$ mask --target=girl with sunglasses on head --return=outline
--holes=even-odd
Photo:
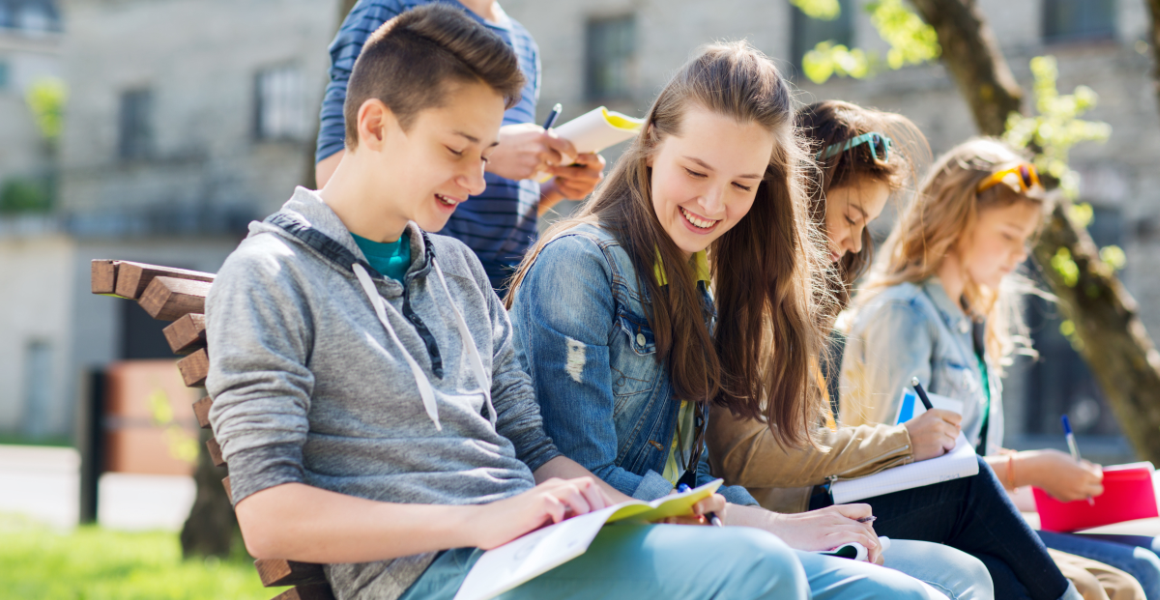
[[[865,499],[876,517],[875,531],[893,539],[922,540],[950,546],[979,558],[956,559],[954,568],[937,572],[937,563],[891,549],[885,563],[922,579],[943,578],[940,588],[957,598],[1050,598],[1079,596],[1055,566],[1042,542],[1022,519],[987,464],[980,459],[980,475]],[[828,329],[839,311],[849,302],[851,286],[870,261],[871,243],[866,227],[883,212],[890,196],[909,186],[919,155],[926,153],[925,139],[910,121],[900,115],[877,111],[840,101],[825,101],[798,110],[796,120],[799,133],[808,143],[818,167],[808,171],[809,212],[815,225],[822,233],[827,262],[822,270],[832,302],[822,303],[816,317],[821,326]],[[731,483],[746,486],[765,508],[782,513],[816,514],[833,502],[822,486],[833,477],[856,478],[903,464],[939,456],[954,446],[961,418],[954,413],[934,409],[902,425],[869,425],[823,428],[815,437],[818,446],[788,446],[776,435],[775,420],[750,419],[728,405],[714,406],[709,419],[708,448],[714,471]],[[989,569],[1001,569],[1007,576],[997,578],[992,591]],[[837,366],[821,360],[819,366],[836,376]]]
[[[647,116],[645,128],[580,215],[551,229],[517,272],[508,298],[518,353],[533,382],[547,432],[564,452],[621,492],[643,499],[661,498],[683,484],[696,485],[712,480],[704,441],[710,403],[725,401],[785,425],[777,430],[787,445],[808,447],[822,407],[810,367],[825,338],[816,318],[816,304],[826,296],[812,276],[828,264],[810,224],[799,165],[807,164],[809,155],[795,134],[789,88],[768,59],[744,44],[712,47],[684,67],[664,89]],[[864,504],[831,507],[803,515],[775,513],[762,508],[742,486],[724,486],[720,493],[729,501],[723,523],[773,532],[799,552],[816,598],[839,593],[825,587],[837,569],[867,577],[867,585],[909,587],[901,573],[862,563],[837,565],[811,553],[854,541],[866,546],[872,559],[881,554],[871,509]],[[964,553],[936,544],[897,540],[886,555],[908,551],[939,577],[927,581],[956,597],[993,598],[984,566]],[[961,583],[963,570],[978,575],[988,592],[973,596],[943,575],[953,573]],[[790,398],[793,402],[761,402],[765,398]]]
[[[993,469],[1007,489],[1033,484],[1064,501],[1082,500],[1102,493],[1100,467],[1054,450],[1013,452],[1002,449],[1004,422],[1000,377],[1016,351],[1031,352],[1028,332],[1021,318],[1021,296],[1035,289],[1014,271],[1027,259],[1030,243],[1050,206],[1034,167],[1001,141],[976,138],[957,146],[937,161],[913,203],[902,212],[857,303],[841,366],[841,423],[851,425],[893,422],[903,393],[916,376],[928,391],[964,401],[962,432]],[[1156,598],[1160,562],[1154,554],[1143,549],[1067,535],[1040,532],[1046,546],[1105,562],[1130,573]],[[1144,593],[1135,581],[1102,566],[1083,563],[1117,599]],[[998,590],[1003,577],[991,569]]]

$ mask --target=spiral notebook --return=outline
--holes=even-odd
[[[843,504],[895,492],[977,475],[979,471],[978,460],[974,449],[960,432],[953,450],[942,456],[888,469],[869,476],[835,482],[831,487],[831,493],[835,504]]]

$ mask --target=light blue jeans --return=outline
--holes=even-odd
[[[884,566],[897,570],[928,584],[944,594],[951,600],[995,600],[994,583],[985,565],[978,559],[964,552],[945,545],[920,541],[891,539],[891,545],[884,555]]]
[[[753,528],[623,524],[604,527],[586,553],[498,597],[502,600],[562,600],[662,598],[667,600],[750,599],[805,600],[866,600],[873,599],[926,600],[930,597],[918,581],[900,573],[871,564],[792,550],[776,536]],[[475,549],[455,549],[440,554],[400,600],[451,600],[482,551]]]

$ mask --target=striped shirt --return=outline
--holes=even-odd
[[[487,22],[455,0],[360,0],[347,16],[329,49],[332,62],[330,78],[322,105],[316,153],[316,163],[344,149],[345,129],[343,109],[350,73],[366,39],[386,21],[411,8],[439,1],[458,7],[497,34],[515,50],[522,71],[527,79],[520,102],[504,114],[503,125],[528,123],[534,121],[536,104],[539,95],[541,67],[537,45],[524,27],[497,8],[500,15],[499,23]],[[460,239],[475,252],[496,289],[510,275],[537,236],[537,210],[541,186],[534,180],[513,181],[488,172],[485,176],[487,188],[484,193],[459,206],[441,233]]]

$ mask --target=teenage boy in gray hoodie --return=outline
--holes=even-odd
[[[248,551],[255,556],[322,563],[338,598],[451,598],[483,549],[497,546],[546,524],[602,508],[625,497],[561,454],[545,434],[529,379],[514,356],[510,323],[477,258],[462,242],[423,231],[440,229],[459,203],[483,190],[483,166],[496,142],[505,107],[517,100],[523,82],[515,55],[500,38],[455,9],[435,5],[412,10],[388,22],[370,37],[355,66],[346,102],[346,153],[331,180],[318,192],[299,188],[279,212],[251,226],[250,235],[224,263],[206,303],[211,365],[206,387],[215,400],[209,417],[230,467],[235,508]],[[585,554],[504,594],[502,598],[807,598],[809,582],[792,551],[774,535],[751,528],[639,525],[606,526]],[[724,499],[716,495],[695,506],[695,514],[724,510]],[[834,593],[872,589],[856,581],[834,586]]]

